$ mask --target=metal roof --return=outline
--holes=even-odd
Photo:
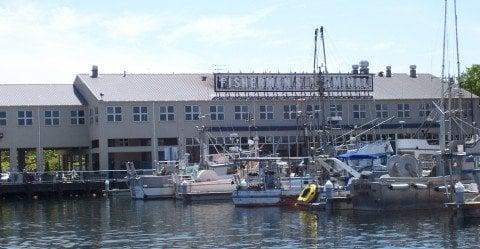
[[[215,95],[213,81],[213,74],[125,74],[99,74],[97,78],[93,78],[86,74],[79,74],[79,78],[87,85],[90,90],[98,99],[102,99],[99,93],[103,93],[103,101],[194,101],[211,100]],[[430,74],[417,74],[417,78],[412,78],[407,74],[398,73],[400,74],[393,74],[392,77],[383,77],[375,76],[374,80],[373,95],[374,99],[382,100],[411,99],[435,99],[440,98],[441,86],[441,79]],[[470,93],[462,90],[465,97],[470,97]],[[206,77],[206,81],[202,81],[202,77]],[[472,97],[479,98],[473,94]]]
[[[417,78],[413,78],[406,74],[399,73],[397,74],[392,74],[392,77],[382,77],[376,76],[374,79],[373,98],[379,100],[396,100],[403,99],[401,100],[412,99],[437,99],[441,97],[441,79],[430,74],[417,74]],[[464,90],[460,90],[463,92],[465,98],[470,98],[470,92]],[[476,95],[472,94],[472,98],[478,98]]]
[[[77,75],[83,83],[87,86],[97,99],[102,99],[106,101],[193,101],[210,100],[214,97],[213,74],[125,74],[100,74],[95,79],[86,74]]]
[[[213,81],[213,74],[125,74],[101,74],[96,78],[92,78],[87,74],[79,74],[79,78],[97,98],[106,101],[200,101],[211,100],[215,95]],[[0,84],[0,106],[65,105],[83,105],[85,101],[72,84]],[[381,77],[375,76],[373,98],[380,100],[433,99],[440,98],[441,80],[430,74],[417,74],[417,78],[412,78],[407,74],[393,74],[392,77]],[[479,97],[462,90],[465,98],[478,98]],[[99,96],[102,92],[103,97]]]
[[[60,106],[64,105],[69,106],[83,105],[85,103],[82,96],[75,90],[73,84],[0,84],[0,91],[1,95],[0,100],[0,106]]]

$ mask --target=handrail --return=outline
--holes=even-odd
[[[70,170],[72,171],[57,171],[35,172],[7,172],[1,173],[0,185],[16,184],[31,183],[45,183],[68,182],[100,181],[111,180],[127,180],[127,170],[98,170],[94,171],[90,170],[82,171]],[[150,169],[139,169],[136,173],[143,174],[151,174],[156,170]]]

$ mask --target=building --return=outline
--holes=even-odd
[[[392,74],[388,67],[386,74],[371,75],[371,89],[330,92],[321,98],[316,91],[289,91],[285,89],[266,91],[223,91],[215,74],[98,74],[98,68],[94,67],[91,74],[78,74],[72,84],[56,85],[34,84],[16,85],[6,84],[0,85],[0,148],[2,157],[8,157],[11,170],[23,170],[27,164],[25,154],[36,154],[36,171],[49,170],[49,165],[44,162],[44,154],[52,150],[60,155],[59,161],[63,169],[92,170],[123,169],[125,161],[134,161],[139,168],[150,168],[154,161],[175,160],[186,152],[190,154],[190,161],[200,161],[199,133],[207,133],[210,153],[221,152],[226,145],[235,143],[231,134],[237,134],[239,143],[245,148],[250,137],[258,136],[263,153],[278,153],[283,156],[301,156],[309,153],[307,148],[315,146],[318,141],[314,132],[321,126],[320,120],[326,120],[333,129],[330,135],[339,145],[356,133],[343,134],[366,123],[368,128],[374,118],[377,122],[395,117],[359,136],[361,140],[370,141],[380,139],[408,138],[413,137],[426,138],[433,142],[438,142],[438,123],[432,118],[433,101],[438,101],[441,95],[441,79],[429,74],[417,74],[414,68],[410,74]],[[467,123],[478,122],[479,100],[477,96],[462,90],[463,119]],[[236,77],[251,77],[293,77],[294,81],[299,77],[315,77],[311,74],[231,74]],[[359,73],[354,70],[347,78],[353,75],[368,75],[368,71]],[[459,139],[462,133],[454,132],[454,138]],[[325,113],[320,112],[323,98]],[[453,101],[453,106],[459,106],[458,98]]]

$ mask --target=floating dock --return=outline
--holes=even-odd
[[[24,198],[28,198],[36,196],[60,196],[58,197],[73,195],[89,195],[96,194],[101,195],[105,189],[105,184],[103,180],[101,181],[83,181],[65,182],[61,181],[57,182],[40,182],[18,183],[0,184],[0,197],[5,198],[15,197]],[[126,181],[114,181],[110,183],[110,188],[126,189],[127,185]]]

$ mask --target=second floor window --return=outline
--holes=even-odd
[[[421,103],[419,106],[419,116],[422,117],[428,117],[430,114],[432,108],[432,104],[430,103]]]
[[[45,125],[50,126],[55,126],[59,125],[59,111],[51,111],[49,110],[44,112],[45,121]]]
[[[18,125],[23,126],[28,126],[33,124],[33,118],[32,111],[18,111],[17,114],[17,119]]]
[[[366,105],[364,104],[356,104],[358,105],[353,105],[353,118],[356,119],[365,119],[366,117]]]
[[[410,116],[410,111],[409,104],[398,104],[397,107],[397,117],[402,118],[409,118]]]
[[[81,125],[85,124],[85,114],[84,110],[75,110],[70,112],[71,124],[76,125]]]
[[[331,104],[329,108],[330,108],[330,117],[342,117],[343,115],[343,108],[341,104]]]
[[[472,109],[473,103],[470,101],[466,102],[463,102],[462,105],[462,118],[465,118],[473,116],[473,111],[472,113],[473,107]]]
[[[6,112],[4,111],[0,111],[0,126],[6,126],[7,116],[6,117]]]
[[[284,105],[284,119],[296,119],[297,115],[297,106],[295,105]]]
[[[248,106],[244,105],[240,106],[235,106],[234,109],[234,119],[237,120],[248,120],[249,118],[249,113]]]
[[[148,108],[145,106],[135,106],[137,107],[133,107],[133,120],[136,122],[144,122],[148,121]]]
[[[213,121],[219,121],[224,120],[225,116],[224,111],[224,106],[220,105],[214,105],[209,107],[210,113],[210,119]]]
[[[107,107],[107,121],[110,122],[121,122],[122,120],[122,107],[118,106],[111,106]]]
[[[159,117],[160,121],[174,121],[175,117],[175,110],[174,106],[160,106],[160,115]]]
[[[312,116],[315,118],[319,118],[320,110],[320,105],[307,105],[306,111],[307,115]]]
[[[376,117],[379,118],[388,118],[388,109],[387,105],[383,104],[376,104],[375,108],[376,110]]]
[[[185,107],[185,120],[191,121],[192,120],[199,120],[200,112],[200,107],[197,105],[188,105],[186,106]]]
[[[260,108],[260,119],[263,120],[273,120],[274,118],[274,110],[273,106],[269,105],[261,105]]]

